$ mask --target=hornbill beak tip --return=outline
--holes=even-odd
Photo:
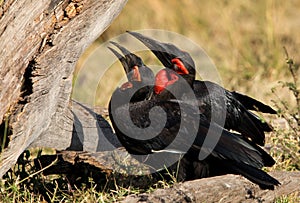
[[[126,74],[126,75],[130,72],[130,68],[128,63],[126,59],[126,54],[125,57],[123,56],[117,51],[114,49],[110,47],[107,47],[119,60],[121,63]],[[118,43],[114,42],[111,41],[109,42],[119,48],[116,44]]]
[[[158,42],[154,40],[139,33],[130,31],[125,31],[128,33],[133,36],[139,40],[151,50],[155,50],[156,49],[160,47],[157,47],[158,43]]]
[[[173,45],[165,43],[163,43],[145,36],[139,33],[130,31],[128,31],[126,32],[130,34],[133,36],[143,43],[144,45],[150,49],[165,67],[170,67],[173,65],[172,64],[171,60],[176,57],[176,52],[177,54],[179,49]]]
[[[117,43],[112,41],[110,41],[110,43],[117,47],[123,54],[125,56],[123,56],[118,52],[112,48],[111,47],[107,47],[113,52],[114,55],[118,57],[119,61],[121,62],[124,69],[126,73],[129,82],[130,81],[141,81],[141,76],[139,70],[139,66],[142,61],[142,59],[138,56],[130,52],[129,50]]]
[[[126,58],[126,55],[130,55],[132,53],[130,51],[123,46],[122,46],[116,42],[112,41],[109,41],[109,43],[110,43],[117,47],[124,55]]]
[[[108,46],[107,48],[121,61],[122,63],[122,59],[125,58],[117,51],[111,47]]]

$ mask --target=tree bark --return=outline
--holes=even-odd
[[[42,134],[29,146],[31,147],[40,147],[53,148],[60,151],[65,150],[74,151],[97,152],[112,151],[121,146],[121,145],[117,138],[114,134],[110,125],[104,117],[108,116],[108,112],[106,108],[92,109],[76,101],[72,100],[70,108],[65,113],[69,116],[68,118],[64,117],[61,119],[66,119],[71,122],[72,128],[68,128],[58,129],[62,126],[57,125],[53,125],[48,131]],[[64,130],[65,132],[61,131]]]
[[[280,181],[282,185],[278,187],[273,191],[271,190],[261,190],[258,186],[251,183],[251,182],[240,176],[234,175],[227,175],[207,178],[176,184],[173,187],[165,189],[159,189],[150,194],[129,195],[123,202],[129,203],[146,202],[156,203],[167,202],[220,202],[224,203],[239,202],[275,202],[275,199],[283,195],[294,194],[300,198],[300,172],[271,172],[270,174]]]
[[[0,178],[16,162],[20,154],[28,147],[50,147],[60,150],[70,150],[66,153],[61,153],[61,162],[69,162],[71,168],[65,168],[72,171],[75,160],[100,168],[106,173],[115,169],[110,160],[114,149],[120,146],[108,122],[101,116],[95,113],[95,109],[91,109],[75,101],[70,101],[72,82],[72,74],[77,60],[86,47],[94,41],[107,27],[119,13],[127,0],[54,0],[50,1],[42,0],[38,1],[28,0],[8,0],[1,3],[0,12],[0,119],[1,126],[0,140],[4,141],[5,120],[9,120],[9,141],[6,147],[2,149],[0,161]],[[229,175],[198,180],[176,184],[171,188],[163,190],[158,190],[151,194],[132,195],[126,198],[126,202],[169,202],[173,201],[184,202],[194,201],[199,202],[248,202],[271,202],[280,195],[299,191],[300,173],[279,173],[270,173],[283,184],[274,191],[261,190],[245,179],[239,176]],[[123,149],[118,155],[129,156]],[[101,110],[101,115],[105,115],[105,110]],[[82,151],[96,152],[98,153],[86,153]]]
[[[59,136],[62,140],[69,139],[70,145],[73,131],[73,122],[75,117],[71,110],[70,103],[70,97],[72,85],[72,75],[76,62],[86,47],[92,43],[108,26],[119,13],[127,0],[54,0],[50,1],[46,0],[37,1],[29,0],[9,0],[2,2],[0,11],[0,122],[3,129],[5,119],[9,119],[9,126],[10,132],[8,146],[1,152],[0,169],[0,178],[14,164],[21,153],[30,145],[42,135],[51,140],[51,137]],[[4,133],[0,132],[1,138],[3,142]]]

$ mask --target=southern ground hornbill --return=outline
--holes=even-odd
[[[185,80],[175,72],[169,69],[162,69],[156,76],[152,96],[141,97],[137,100],[128,99],[128,95],[133,95],[142,86],[137,83],[143,81],[142,77],[138,77],[142,73],[134,73],[132,77],[128,77],[129,81],[136,81],[130,85],[123,85],[114,92],[109,105],[109,115],[118,138],[128,152],[136,156],[143,155],[147,156],[155,154],[160,160],[155,160],[165,162],[169,157],[179,157],[171,155],[182,154],[181,159],[177,158],[168,169],[178,171],[177,175],[179,179],[184,180],[220,175],[229,173],[242,175],[263,188],[267,188],[271,189],[280,183],[260,169],[264,166],[272,166],[275,162],[269,155],[254,143],[237,134],[228,131],[217,124],[207,119],[205,114],[198,111],[198,107],[182,101],[174,99],[174,94],[181,94],[184,86]],[[133,61],[136,56],[132,54],[131,55],[121,50],[124,54],[124,57],[117,54],[115,50],[113,51],[118,57],[123,65],[126,72],[133,67],[138,65]],[[207,139],[216,140],[215,146],[206,145],[205,140]],[[148,91],[152,91],[152,87],[149,87]],[[139,67],[134,70],[140,71]],[[165,158],[160,155],[166,155]]]
[[[277,112],[261,102],[254,99],[249,96],[227,90],[215,83],[208,81],[203,81],[195,80],[196,69],[195,68],[195,64],[190,54],[169,43],[163,43],[145,36],[139,33],[127,31],[132,35],[139,40],[151,50],[167,69],[169,68],[175,71],[183,77],[190,85],[193,90],[198,101],[199,110],[209,119],[223,126],[227,129],[231,129],[237,131],[257,144],[264,145],[265,140],[265,136],[264,132],[268,132],[272,130],[271,126],[269,125],[256,115],[248,110],[252,110],[274,114]]]
[[[129,89],[134,85],[137,91],[133,96],[131,99],[131,102],[141,101],[151,96],[153,83],[154,83],[154,74],[151,69],[146,66],[140,57],[132,53],[124,47],[115,42],[110,41],[110,43],[117,47],[119,49],[120,49],[123,55],[122,55],[114,49],[110,47],[108,47],[117,58],[118,58],[122,65],[128,80],[128,82],[124,83],[121,88],[122,89]]]

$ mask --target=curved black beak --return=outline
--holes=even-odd
[[[136,55],[132,53],[124,47],[117,43],[112,41],[110,41],[110,43],[117,47],[122,53],[125,56],[123,56],[118,52],[114,49],[110,47],[107,48],[118,58],[122,65],[124,69],[128,79],[130,82],[132,79],[132,73],[134,73],[139,70],[136,70],[136,66],[140,65],[142,59]]]
[[[182,51],[174,45],[169,43],[163,43],[159,41],[152,39],[141,34],[136,32],[128,31],[127,32],[139,40],[152,51],[165,67],[171,68],[173,65],[171,61],[171,60],[175,58],[179,58],[182,56],[186,55],[186,52]]]
[[[120,54],[114,49],[110,47],[107,48],[111,51],[112,51],[113,54],[118,58],[122,65],[126,73],[126,74],[130,72],[129,69],[128,65],[127,65],[125,57],[124,57]]]

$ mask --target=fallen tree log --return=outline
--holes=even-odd
[[[269,190],[261,190],[258,186],[253,184],[243,177],[234,175],[227,175],[207,178],[175,184],[171,188],[165,189],[159,189],[150,194],[128,195],[123,202],[129,203],[146,202],[158,203],[165,202],[229,202],[227,203],[236,202],[275,202],[275,199],[283,195],[293,194],[297,196],[299,201],[300,197],[300,172],[271,172],[270,174],[281,182],[282,186],[276,187],[275,191]]]
[[[53,155],[43,155],[35,160],[35,165],[40,167],[40,169],[47,168],[43,171],[44,175],[55,174],[64,174],[69,178],[71,185],[76,183],[71,181],[79,179],[82,181],[87,180],[91,176],[97,185],[101,186],[101,181],[108,179],[111,173],[115,176],[119,172],[123,187],[130,186],[141,188],[146,188],[155,182],[155,178],[150,178],[146,175],[142,176],[127,174],[132,171],[133,165],[137,166],[133,169],[139,171],[133,174],[139,174],[141,168],[147,174],[147,168],[143,168],[140,163],[130,156],[120,144],[113,133],[109,124],[101,115],[107,116],[107,110],[103,108],[95,110],[102,115],[96,113],[91,109],[73,100],[73,105],[72,113],[74,117],[74,124],[73,133],[63,141],[59,135],[55,135],[50,138],[40,136],[32,146],[37,147],[43,147],[50,146],[57,149],[68,149]],[[274,202],[278,197],[293,193],[300,197],[300,172],[270,172],[270,174],[281,182],[280,186],[276,187],[274,191],[268,190],[262,190],[256,185],[241,176],[233,175],[227,175],[201,179],[174,184],[171,188],[163,189],[159,189],[152,193],[148,194],[130,195],[124,199],[124,202],[132,203],[141,202]],[[49,168],[46,167],[54,162],[56,163]],[[127,170],[126,166],[130,166],[129,171]]]
[[[119,13],[127,0],[101,0],[97,1],[87,0],[60,0],[44,1],[9,0],[1,1],[0,14],[0,119],[1,126],[0,139],[4,143],[1,154],[0,167],[0,178],[15,163],[20,154],[42,135],[49,140],[53,137],[59,135],[62,142],[72,137],[74,118],[70,106],[70,98],[72,83],[72,75],[76,62],[86,47],[94,41],[108,26]],[[9,120],[9,126],[5,121]],[[71,143],[71,139],[66,143]]]
[[[69,116],[68,120],[71,121],[72,128],[62,128],[67,131],[62,135],[58,125],[54,126],[45,133],[38,137],[30,146],[32,148],[52,148],[61,151],[61,150],[78,151],[90,152],[111,151],[122,146],[114,134],[110,125],[104,117],[108,116],[107,108],[92,109],[76,101],[72,100],[70,102],[70,107],[66,115]]]
[[[176,183],[169,188],[156,190],[152,193],[144,193],[133,195],[129,195],[122,201],[126,203],[151,202],[155,203],[168,202],[250,202],[274,202],[277,198],[291,194],[296,198],[300,199],[300,172],[293,172],[278,171],[269,173],[281,182],[281,185],[272,190],[263,190],[242,176],[234,175],[226,175],[200,179],[186,182]],[[111,173],[115,174],[111,177],[116,177],[116,167],[122,166],[124,160],[129,160],[130,156],[124,149],[119,148],[113,151],[105,151],[93,153],[68,151],[64,151],[60,152],[56,155],[45,155],[35,160],[35,165],[40,166],[41,169],[49,165],[56,160],[58,161],[52,166],[43,171],[44,175],[55,174],[65,174],[69,180],[75,180],[79,179],[83,181],[88,179],[88,177],[92,177],[96,185],[101,186],[103,179],[109,180]],[[118,179],[123,187],[148,188],[155,182],[155,178],[147,176],[130,175],[126,174],[121,174],[120,178]],[[85,170],[90,172],[87,177]],[[116,159],[119,159],[119,164],[116,164]],[[77,183],[70,181],[72,185]],[[138,162],[136,162],[137,166],[138,169]]]
[[[21,153],[28,147],[52,147],[59,150],[72,150],[81,152],[69,152],[75,156],[60,156],[62,162],[70,163],[66,173],[74,166],[74,160],[101,168],[107,173],[113,169],[106,160],[100,159],[111,155],[113,149],[120,146],[109,125],[104,118],[97,114],[92,110],[76,102],[70,102],[70,98],[72,82],[72,75],[76,62],[85,48],[100,35],[116,16],[124,5],[127,0],[101,0],[97,1],[85,0],[19,1],[10,0],[1,2],[0,13],[0,114],[1,131],[0,135],[1,141],[5,143],[5,136],[9,135],[5,148],[1,150],[0,171],[0,177],[14,164]],[[226,202],[239,201],[264,201],[269,202],[279,195],[299,191],[299,173],[273,173],[273,175],[281,181],[282,185],[274,191],[262,191],[248,181],[238,176],[229,175],[193,181],[177,184],[172,188],[164,190],[158,190],[152,194],[145,194],[127,197],[125,201],[151,201],[155,202],[168,201],[222,201]],[[9,128],[9,134],[3,133],[5,128]],[[96,153],[86,153],[81,151],[98,152]],[[5,120],[9,120],[9,126],[6,125]],[[222,193],[222,189],[226,192]]]
[[[148,202],[158,203],[163,202],[254,202],[274,202],[277,198],[291,194],[300,200],[300,172],[295,172],[278,171],[269,173],[281,182],[281,185],[272,190],[263,190],[242,176],[234,175],[226,175],[200,179],[184,182],[176,183],[169,188],[163,189],[158,189],[151,193],[144,193],[128,196],[122,201],[127,203]],[[43,155],[35,160],[35,165],[42,169],[54,162],[56,163],[42,172],[44,175],[57,174],[65,174],[68,178],[72,186],[76,184],[70,180],[78,180],[85,181],[90,177],[101,189],[101,184],[107,184],[102,180],[107,180],[111,177],[116,181],[114,178],[119,177],[118,181],[123,187],[128,188],[132,187],[137,188],[148,188],[159,180],[159,176],[137,175],[131,175],[126,173],[126,165],[130,165],[131,171],[133,164],[136,164],[135,170],[141,169],[140,164],[128,154],[124,148],[119,148],[112,151],[104,151],[92,153],[86,152],[65,151],[59,152],[55,155]],[[123,173],[118,169],[123,167]],[[130,159],[132,164],[127,164]]]

